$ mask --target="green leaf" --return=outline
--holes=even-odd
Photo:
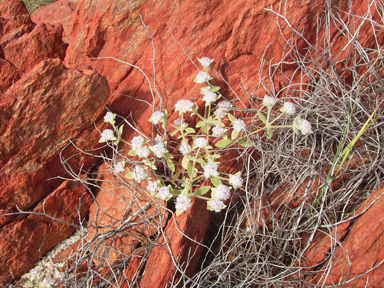
[[[211,121],[211,123],[217,126],[224,127],[225,127],[225,124],[220,121],[216,120],[215,121]]]
[[[231,115],[233,114],[227,113],[227,115],[231,122],[234,123],[236,120],[235,116]]]
[[[253,142],[249,141],[251,140],[245,139],[243,139],[239,141],[239,145],[241,145],[243,147],[248,148],[253,146]]]
[[[263,123],[267,125],[267,121],[265,117],[261,112],[257,112],[257,114],[259,118]]]
[[[187,169],[189,161],[188,157],[186,156],[188,155],[184,155],[182,162],[182,167],[185,169]]]
[[[167,159],[167,164],[168,168],[172,171],[175,171],[175,165],[171,159]]]
[[[172,159],[175,157],[173,155],[168,152],[167,152],[163,154],[163,157],[167,159]]]
[[[211,186],[203,186],[199,188],[198,188],[194,194],[195,195],[200,195],[200,196],[204,195],[210,190]]]
[[[212,86],[214,87],[210,87],[210,91],[215,92],[219,91],[220,89],[220,87],[218,86]]]
[[[236,130],[232,130],[231,137],[232,140],[237,138],[238,137],[240,132]]]
[[[119,130],[119,135],[122,135],[123,131],[123,129],[124,125],[122,125],[120,126],[118,132]]]
[[[187,170],[189,178],[192,179],[192,173],[193,175],[192,171],[193,172],[192,170],[192,166],[188,160],[187,166]]]
[[[216,187],[222,184],[221,180],[219,178],[215,177],[213,177],[209,178],[211,179],[212,184]]]
[[[273,133],[271,129],[267,129],[267,139],[271,139],[273,137]]]
[[[215,145],[217,148],[223,148],[227,146],[233,142],[233,140],[229,139],[223,139],[219,140]]]
[[[196,126],[194,127],[199,128],[205,125],[205,122],[203,121],[199,121],[196,125]]]
[[[190,194],[189,193],[189,186],[185,187],[182,191],[181,194],[186,195]]]
[[[180,209],[176,209],[176,216],[178,216],[184,212],[184,210]]]
[[[179,131],[177,130],[173,130],[175,131],[172,131],[170,135],[171,135],[171,137],[175,136]]]
[[[132,172],[128,172],[125,176],[125,178],[130,179],[130,180],[134,179],[133,173]]]
[[[195,130],[194,129],[189,127],[190,128],[186,128],[186,131],[188,134],[195,133]]]
[[[206,164],[206,162],[202,159],[197,159],[196,162],[197,162],[204,168]]]
[[[180,195],[182,192],[182,190],[178,189],[173,189],[172,192],[174,195]]]
[[[128,155],[132,157],[137,155],[135,151],[131,149],[128,154]]]

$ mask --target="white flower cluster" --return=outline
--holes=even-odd
[[[160,142],[159,142],[152,147],[152,148],[154,155],[158,158],[163,158],[165,153],[167,152],[167,149],[165,148],[164,143]]]
[[[102,132],[101,136],[101,140],[100,138],[99,142],[104,142],[109,141],[116,140],[116,138],[114,134],[114,131],[111,129],[106,129]]]
[[[150,181],[149,183],[148,181],[147,190],[152,194],[153,194],[157,191],[158,187],[158,186],[157,182]]]
[[[217,104],[218,108],[216,111],[216,115],[221,119],[222,118],[226,115],[226,112],[228,112],[232,106],[230,102],[225,100],[222,100]]]
[[[218,95],[214,92],[212,92],[208,87],[204,87],[200,89],[203,96],[203,101],[204,101],[206,106],[210,105],[218,99]]]
[[[191,206],[191,199],[187,196],[182,194],[177,197],[176,202],[175,208],[179,210],[184,210],[184,211],[190,208]]]
[[[209,67],[209,65],[214,61],[208,57],[203,57],[199,59],[198,60],[203,67]]]
[[[220,137],[221,136],[225,133],[225,129],[224,128],[219,126],[216,126],[212,128],[212,135],[216,137]]]
[[[236,188],[240,188],[243,184],[243,179],[240,175],[236,174],[234,175],[230,175],[229,178],[229,182],[232,186],[232,187],[236,189]]]
[[[175,105],[175,111],[179,111],[181,113],[185,113],[189,111],[193,111],[192,110],[194,104],[191,101],[182,99],[183,100],[179,100]]]
[[[133,137],[131,141],[131,146],[133,150],[137,150],[142,147],[143,144],[145,140],[144,139],[140,134],[139,136]]]
[[[194,145],[200,148],[204,148],[208,145],[208,141],[207,138],[203,137],[197,137],[194,141]]]
[[[141,148],[137,149],[137,153],[138,157],[142,158],[146,158],[149,157],[150,153],[150,150],[146,147],[139,147]]]
[[[202,84],[213,79],[206,71],[199,71],[194,81],[199,84]]]
[[[192,150],[191,146],[187,143],[186,142],[182,142],[179,148],[180,152],[184,155],[186,155],[190,154]]]
[[[116,175],[117,174],[121,172],[125,171],[124,167],[125,165],[124,161],[121,161],[119,162],[114,165],[113,171]]]
[[[233,124],[233,129],[236,131],[240,132],[246,130],[246,125],[244,121],[240,119],[236,119]]]
[[[276,103],[276,99],[274,97],[265,95],[263,100],[263,104],[267,107],[271,107]]]
[[[312,131],[312,127],[309,121],[308,121],[304,119],[300,119],[299,122],[299,129],[303,135],[307,135],[311,133]]]
[[[144,168],[139,165],[136,165],[133,172],[132,173],[135,180],[139,183],[143,180],[147,178],[148,176],[148,175],[144,169]]]
[[[114,121],[116,114],[109,112],[108,111],[104,117],[104,122],[109,123],[114,123]]]
[[[214,177],[218,177],[219,175],[218,168],[218,164],[214,162],[210,161],[205,165],[204,170],[204,175],[206,179],[208,179],[213,176]]]
[[[166,200],[169,195],[171,194],[168,187],[166,186],[164,186],[158,189],[158,193],[157,195],[160,199],[165,200]]]
[[[289,115],[294,115],[296,112],[296,108],[294,104],[290,102],[285,102],[283,107],[279,110],[282,110],[280,111]]]
[[[159,111],[154,111],[156,112],[153,112],[149,120],[149,121],[154,123],[155,125],[159,123],[159,121],[161,121],[164,117],[164,113]]]
[[[305,120],[306,119],[301,119],[300,115],[299,115],[294,119],[293,124],[293,129],[297,135],[300,131],[302,134],[303,135],[307,135],[311,133],[312,131],[312,127],[309,121]]]

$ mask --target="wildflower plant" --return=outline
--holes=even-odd
[[[124,160],[113,164],[113,172],[117,174],[125,172],[124,177],[138,182],[147,181],[147,190],[151,195],[166,201],[176,197],[176,216],[191,207],[191,198],[196,197],[207,201],[207,209],[212,211],[219,212],[227,206],[223,203],[230,198],[231,191],[242,187],[244,181],[240,171],[229,175],[219,170],[221,154],[220,149],[232,145],[239,145],[245,147],[250,147],[254,145],[247,137],[257,133],[263,130],[267,130],[267,138],[271,139],[273,135],[272,130],[280,128],[292,128],[294,132],[306,135],[311,132],[311,124],[299,116],[294,119],[291,125],[275,125],[276,121],[284,115],[290,116],[296,113],[296,109],[293,103],[286,102],[280,110],[281,114],[271,120],[271,111],[278,100],[271,96],[265,96],[262,104],[267,113],[258,112],[258,116],[264,125],[255,131],[248,131],[247,124],[230,112],[232,105],[228,100],[221,100],[220,87],[214,86],[209,82],[214,79],[209,73],[209,67],[213,60],[207,57],[202,57],[199,61],[203,68],[197,74],[194,80],[195,83],[204,85],[200,90],[201,97],[204,103],[204,113],[200,115],[197,104],[187,99],[180,99],[174,106],[175,112],[178,112],[180,118],[172,123],[168,120],[168,114],[166,110],[153,112],[149,121],[164,131],[164,135],[168,134],[179,141],[177,147],[170,147],[170,142],[168,138],[159,134],[152,142],[140,135],[133,137],[130,143],[122,139],[123,124],[119,128],[115,124],[115,114],[108,111],[104,118],[104,122],[108,123],[113,127],[104,130],[101,134],[100,143],[107,142],[117,147],[121,140],[130,146],[128,156],[139,158],[139,164],[126,169]],[[187,121],[188,117],[197,117],[198,121],[193,127],[189,125],[191,121]],[[160,173],[158,167],[165,162],[164,172]],[[175,148],[178,153],[171,153]]]

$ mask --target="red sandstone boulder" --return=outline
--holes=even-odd
[[[12,41],[3,48],[4,58],[21,71],[26,72],[33,68],[37,64],[44,60],[52,58],[58,58],[62,60],[64,59],[66,47],[67,45],[62,42],[62,32],[63,30],[61,26],[53,26],[49,24],[39,24],[29,33],[24,35],[19,38]],[[23,50],[23,54],[19,52]]]
[[[39,24],[50,24],[56,26],[63,26],[63,33],[62,38],[63,42],[67,44],[71,42],[72,20],[76,7],[76,1],[70,0],[60,0],[47,5],[42,6],[35,10],[31,15],[31,19],[34,23]]]
[[[28,12],[24,4],[21,0],[5,0],[0,2],[0,57],[3,58],[3,49],[10,41],[14,40],[31,31],[35,25],[31,20],[29,16]]]
[[[321,285],[340,285],[340,287],[381,287],[384,283],[383,272],[384,254],[382,251],[384,240],[383,232],[384,228],[384,216],[382,212],[384,208],[384,184],[381,188],[375,191],[371,195],[354,214],[358,218],[351,218],[353,219],[336,227],[337,233],[329,235],[319,233],[306,254],[306,266],[314,266],[324,260],[331,248],[337,248],[333,256],[321,265],[330,265],[332,267],[326,277],[321,273],[310,277],[309,281]],[[341,247],[335,240],[341,241]]]
[[[92,125],[104,114],[103,107],[107,100],[107,107],[125,118],[130,113],[140,130],[150,135],[151,126],[147,121],[152,109],[162,107],[171,112],[170,119],[176,119],[177,115],[172,115],[173,105],[180,99],[198,97],[200,86],[193,83],[197,70],[184,54],[177,41],[194,61],[204,55],[216,59],[212,66],[227,78],[240,99],[244,94],[236,81],[241,80],[250,89],[256,86],[259,80],[258,70],[262,59],[279,61],[282,54],[279,41],[283,41],[279,34],[275,16],[265,11],[266,7],[278,10],[280,1],[236,1],[230,4],[219,1],[186,1],[178,3],[171,1],[142,1],[118,3],[114,1],[78,1],[74,15],[71,37],[63,36],[70,43],[65,56],[65,66],[58,60],[47,59],[53,57],[63,58],[63,45],[59,29],[49,25],[38,25],[30,35],[26,34],[34,27],[20,1],[9,0],[0,2],[2,33],[0,44],[0,56],[10,60],[0,63],[12,75],[0,74],[4,82],[2,90],[13,84],[0,98],[1,119],[0,136],[0,205],[1,213],[14,212],[16,203],[21,210],[31,208],[57,188],[61,180],[45,181],[63,172],[58,155],[69,139],[88,140],[79,148],[96,147],[99,135]],[[209,224],[209,214],[205,207],[205,203],[195,200],[192,208],[175,219],[171,218],[165,226],[163,234],[149,257],[142,281],[142,288],[154,282],[164,284],[178,277],[170,252],[181,263],[187,261],[189,248],[196,252],[188,267],[184,267],[190,276],[196,265],[202,249],[198,244],[203,240]],[[0,283],[8,281],[11,270],[17,278],[37,260],[36,245],[42,243],[41,235],[31,225],[35,225],[52,234],[42,250],[44,253],[58,241],[69,235],[72,228],[47,231],[46,218],[31,216],[22,220],[2,217],[2,239],[25,239],[26,243],[16,243],[16,249],[0,239],[0,247],[8,254],[2,254],[5,270],[0,271]],[[325,1],[313,2],[288,1],[285,12],[291,24],[305,18],[302,24],[305,37],[314,41],[315,19],[323,7]],[[103,183],[105,190],[96,196],[97,204],[103,208],[98,224],[105,224],[106,215],[120,216],[126,211],[127,206],[116,200],[119,191]],[[30,44],[42,35],[48,36],[42,47],[49,47],[47,54],[25,49],[30,54],[17,57],[16,49],[28,48],[20,38],[23,34]],[[148,75],[150,82],[156,77],[156,90],[149,87],[146,78],[135,68],[112,59],[93,60],[93,57],[112,57],[137,65]],[[134,238],[117,238],[121,242],[128,239],[128,249],[121,248],[113,257],[118,258],[120,254],[129,253],[138,243],[139,236],[134,234]],[[70,209],[62,211],[71,222],[73,213],[78,207],[63,202],[63,206]],[[215,84],[220,85],[225,96],[235,98],[220,78],[216,77]],[[132,278],[139,264],[137,258],[132,258],[133,265],[126,270],[125,274]],[[141,21],[140,14],[153,37],[156,56],[154,60],[156,74],[153,70],[153,50],[150,36]],[[93,162],[84,155],[71,162],[78,165],[85,163],[88,168]],[[106,77],[109,86],[120,93],[108,94],[107,82],[94,71]],[[281,20],[282,34],[290,35],[291,31]],[[358,7],[367,7],[367,0],[353,3]],[[333,49],[340,49],[346,43],[336,42]],[[303,40],[296,43],[301,51],[306,45]],[[79,197],[68,185],[63,194],[73,193]],[[63,154],[68,157],[77,150],[71,149]],[[236,102],[242,107],[248,105],[246,100]],[[132,129],[125,134],[126,141],[132,136]],[[91,209],[91,216],[96,215],[97,206]],[[97,126],[101,130],[106,126],[100,121]],[[372,43],[372,37],[367,37],[367,43]],[[14,11],[21,11],[19,18]],[[141,204],[148,200],[144,196]],[[70,31],[68,25],[63,31]],[[124,233],[134,233],[128,229]],[[114,197],[108,197],[112,191]],[[72,20],[65,19],[66,24]]]
[[[3,227],[0,233],[1,240],[0,245],[0,283],[6,283],[13,279],[17,279],[33,267],[35,262],[39,260],[46,253],[64,239],[68,238],[76,229],[80,224],[78,220],[85,217],[90,203],[90,196],[81,184],[65,181],[52,193],[51,193],[32,211],[39,214],[21,214],[23,219],[14,221],[10,224]],[[55,218],[63,221],[62,223]],[[48,215],[49,217],[43,215]]]

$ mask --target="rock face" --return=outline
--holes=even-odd
[[[170,120],[176,119],[173,106],[180,99],[197,97],[200,87],[192,82],[198,71],[188,57],[197,63],[196,59],[205,56],[215,59],[213,67],[227,79],[238,95],[244,94],[235,81],[240,78],[252,90],[262,76],[257,73],[262,59],[280,61],[282,34],[290,35],[291,29],[282,21],[279,32],[275,16],[263,8],[279,9],[280,1],[261,1],[241,0],[229,2],[216,0],[212,1],[111,1],[77,1],[76,8],[67,1],[61,1],[33,12],[34,24],[20,0],[2,0],[0,4],[0,124],[0,213],[7,215],[0,218],[0,285],[20,276],[29,270],[42,255],[73,232],[74,227],[37,214],[11,214],[18,210],[41,212],[75,225],[87,215],[97,225],[113,223],[111,219],[125,213],[133,195],[131,190],[124,193],[107,185],[113,177],[104,175],[103,189],[99,190],[92,205],[86,188],[61,179],[47,180],[56,176],[69,176],[60,162],[75,154],[68,162],[71,167],[84,167],[73,172],[84,177],[97,159],[77,151],[98,148],[99,133],[94,126],[101,130],[106,127],[102,120],[106,107],[123,118],[132,117],[141,131],[150,136],[152,127],[147,120],[153,109],[166,108],[170,113]],[[160,288],[179,278],[172,259],[185,263],[191,250],[194,255],[186,268],[187,275],[192,275],[202,252],[202,242],[209,227],[210,215],[200,201],[194,201],[192,208],[178,217],[172,217],[162,209],[154,218],[163,233],[147,228],[126,229],[122,234],[111,237],[108,243],[117,243],[116,249],[107,254],[117,261],[123,255],[129,254],[141,245],[148,248],[147,266],[140,261],[142,255],[133,256],[125,273],[128,280],[140,270],[142,274],[141,288],[157,282]],[[315,41],[316,17],[321,13],[325,1],[292,1],[286,3],[285,12],[291,24],[305,18],[301,25],[305,38]],[[355,260],[361,256],[374,258],[375,264],[384,258],[382,254],[375,254],[375,246],[360,252],[356,247],[360,233],[382,231],[381,222],[375,224],[367,216],[359,218],[345,238]],[[330,274],[329,282],[343,280],[341,269],[347,263],[343,260]],[[128,210],[127,217],[140,210],[149,200],[143,196],[135,210]],[[222,93],[230,95],[229,90],[222,79],[217,76],[214,84],[223,87]],[[367,238],[367,247],[381,243],[381,235]],[[374,284],[381,285],[384,273],[373,272]],[[370,265],[369,261],[350,270],[355,274]],[[354,1],[355,7],[367,7],[367,0]],[[126,141],[135,135],[132,129],[127,129],[124,134]],[[60,153],[70,140],[76,142],[78,150],[72,146]],[[335,8],[345,9],[348,4],[340,0]],[[308,43],[298,42],[299,51],[303,51]],[[246,106],[248,99],[244,97],[243,102],[233,99],[237,104]],[[156,87],[149,87],[147,80],[153,82],[156,75]],[[345,43],[335,43],[334,49],[342,48]],[[379,201],[370,208],[381,209]],[[102,263],[95,255],[94,265]],[[143,243],[156,236],[154,243]],[[367,37],[366,44],[372,43],[372,37]],[[100,170],[109,168],[102,164]],[[128,65],[115,59],[136,65]],[[287,68],[286,73],[294,73]],[[152,43],[156,50],[155,58]],[[68,11],[64,18],[63,11]]]

